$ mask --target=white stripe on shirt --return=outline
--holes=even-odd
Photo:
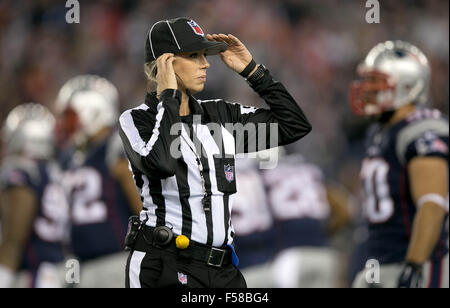
[[[172,231],[176,234],[180,235],[182,232],[182,215],[180,215],[182,212],[182,207],[181,202],[179,197],[179,193],[176,178],[176,176],[173,176],[166,179],[161,180],[162,191],[165,201],[165,223],[169,228],[173,228]]]
[[[200,176],[195,155],[187,144],[185,138],[182,138],[181,143],[181,150],[183,158],[188,167],[187,178],[189,185],[190,193],[189,202],[191,211],[192,223],[191,239],[198,242],[203,243],[207,243],[207,229],[203,206],[201,202],[204,193],[201,187]],[[185,134],[184,127],[183,128],[183,134]]]
[[[135,125],[131,114],[133,110],[148,110],[148,106],[144,104],[136,108],[127,111],[122,114],[119,120],[121,128],[127,137],[133,150],[142,156],[147,156],[151,151],[159,136],[159,129],[165,110],[161,101],[157,107],[156,122],[152,132],[152,135],[147,143],[141,138],[138,130]]]
[[[224,153],[229,155],[233,155],[236,153],[235,148],[235,141],[233,136],[225,127],[221,126],[222,133],[224,146]]]

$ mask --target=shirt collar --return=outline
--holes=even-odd
[[[201,115],[203,119],[204,112],[202,107],[200,103],[191,95],[189,98],[189,105],[191,113],[191,114],[196,115]],[[145,103],[150,107],[154,106],[155,108],[158,102],[159,102],[156,95],[156,92],[147,92],[145,100]]]

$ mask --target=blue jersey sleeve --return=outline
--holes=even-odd
[[[41,184],[42,178],[40,171],[39,163],[37,161],[25,159],[14,157],[7,157],[1,166],[0,171],[0,188],[3,189],[17,187],[31,187],[35,188]]]
[[[431,132],[427,132],[417,139],[410,143],[407,147],[405,154],[405,161],[407,162],[411,161],[414,157],[441,157],[448,161],[449,157],[449,136],[441,136],[435,133]]]
[[[419,120],[410,122],[399,131],[396,141],[396,151],[399,161],[403,164],[407,164],[416,157],[441,157],[448,160],[449,148],[449,131],[448,120],[441,118],[426,118]]]
[[[1,187],[3,189],[7,189],[17,187],[27,187],[32,186],[32,180],[30,174],[20,168],[2,167],[1,176],[0,175]]]

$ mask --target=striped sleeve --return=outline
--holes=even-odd
[[[285,145],[299,140],[311,131],[311,126],[302,110],[294,99],[282,84],[273,80],[267,69],[264,76],[254,84],[250,85],[266,103],[270,109],[249,107],[238,104],[234,104],[222,101],[217,103],[220,116],[224,122],[238,123],[244,126],[244,132],[239,132],[238,126],[234,125],[235,130],[233,133],[236,138],[236,152],[253,152],[254,149],[263,150],[278,146]],[[252,132],[252,127],[258,128]]]
[[[127,156],[132,165],[144,174],[150,177],[163,179],[171,176],[175,174],[175,168],[176,160],[170,152],[171,145],[178,135],[170,135],[172,124],[180,123],[179,110],[181,99],[181,95],[179,91],[169,89],[162,92],[161,96],[161,100],[155,108],[151,108],[144,104],[137,108],[125,111],[121,116],[119,121],[120,125],[119,133]]]

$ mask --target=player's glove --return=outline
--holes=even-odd
[[[404,266],[399,278],[398,283],[398,288],[421,288],[422,286],[422,265],[417,264],[409,262],[407,262]]]

